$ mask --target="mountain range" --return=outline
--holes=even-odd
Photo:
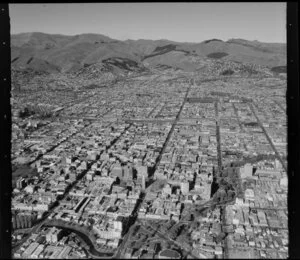
[[[183,43],[166,40],[116,40],[104,35],[96,34],[83,34],[71,36],[33,32],[11,35],[11,67],[15,70],[24,70],[29,69],[49,73],[80,73],[87,68],[92,67],[96,67],[101,71],[133,71],[137,72],[146,70],[150,68],[169,68],[180,69],[184,71],[199,71],[206,64],[214,61],[253,64],[269,68],[286,67],[286,44],[280,43],[264,43],[256,41],[250,41],[242,39],[233,39],[226,41],[215,39],[206,40],[200,43]]]

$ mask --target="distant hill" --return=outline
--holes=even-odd
[[[212,39],[204,41],[205,45],[206,44],[210,42],[215,41],[224,42],[222,40],[218,39]]]
[[[65,73],[80,73],[88,69],[100,70],[106,68],[111,73],[123,73],[144,71],[149,67],[164,66],[187,71],[195,71],[201,68],[212,60],[217,59],[224,62],[228,61],[246,63],[250,63],[258,65],[266,66],[270,68],[286,66],[286,45],[278,43],[263,43],[256,41],[249,41],[241,39],[232,39],[226,42],[218,39],[213,39],[198,43],[182,43],[165,40],[127,40],[125,41],[115,40],[103,35],[97,34],[84,34],[72,36],[53,34],[38,33],[34,32],[11,35],[11,65],[14,70],[24,70],[29,69],[43,72],[54,73],[60,72]]]

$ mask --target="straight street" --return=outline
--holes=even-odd
[[[253,105],[249,103],[249,107],[251,110],[257,121],[264,133],[270,145],[275,153],[275,154],[277,158],[280,162],[285,171],[287,172],[287,167],[283,161],[283,160],[277,150],[268,134],[266,130],[262,124],[258,116],[257,115]]]

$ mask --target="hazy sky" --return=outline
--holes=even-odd
[[[267,2],[263,3],[222,3],[108,3],[76,4],[10,4],[9,8],[12,34],[24,32],[40,32],[70,35],[85,33],[97,33],[106,35],[112,38],[123,40],[128,39],[166,39],[183,42],[199,42],[213,38],[225,40],[232,38],[240,38],[265,42],[286,42],[286,3]]]

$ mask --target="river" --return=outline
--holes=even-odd
[[[113,256],[113,252],[112,254],[103,253],[96,250],[92,242],[89,238],[88,236],[81,232],[77,230],[71,228],[65,227],[61,225],[51,224],[47,224],[44,226],[55,226],[59,228],[67,231],[72,232],[76,234],[81,237],[84,242],[89,246],[89,254],[90,254],[95,257],[111,258]]]

